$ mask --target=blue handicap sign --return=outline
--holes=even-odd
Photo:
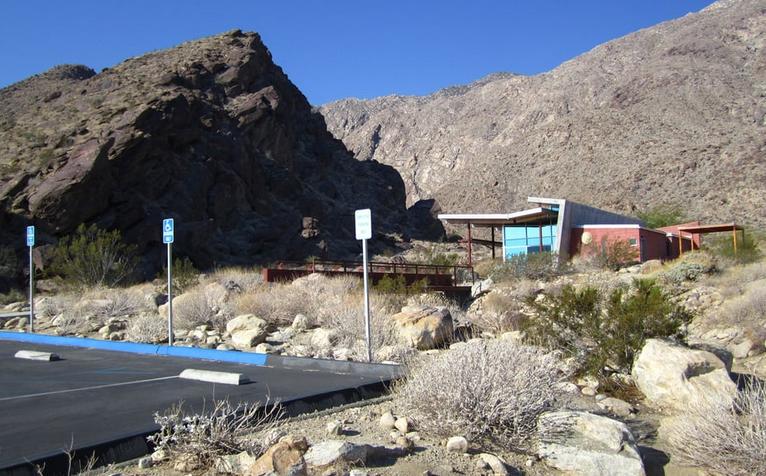
[[[169,244],[174,242],[174,219],[170,218],[171,219],[163,219],[163,243]]]
[[[26,240],[27,246],[31,247],[35,245],[35,227],[33,226],[28,226],[26,229]]]

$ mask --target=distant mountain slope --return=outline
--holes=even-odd
[[[407,224],[403,181],[393,168],[376,163],[355,161],[342,144],[330,135],[322,118],[276,64],[257,34],[236,31],[133,58],[98,74],[84,66],[62,66],[0,90],[0,245],[23,248],[23,224],[38,224],[43,242],[52,242],[84,222],[121,230],[129,241],[139,244],[146,260],[159,267],[161,248],[160,219],[175,216],[177,225],[176,251],[192,257],[198,266],[266,261],[310,256],[349,257],[360,252],[353,235],[353,209],[372,207],[377,232],[398,233]]]
[[[371,100],[346,99],[320,107],[331,132],[363,161],[373,159],[393,166],[403,175],[409,202],[432,196],[448,211],[505,211],[523,206],[528,195],[562,197],[626,212],[663,202],[677,202],[687,207],[690,216],[713,221],[734,220],[762,227],[766,226],[766,3],[762,0],[718,2],[700,12],[652,27],[600,46],[544,74],[530,77],[507,74],[492,75],[468,86],[449,88],[424,97],[387,96]]]

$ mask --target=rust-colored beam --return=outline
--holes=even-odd
[[[471,224],[469,221],[467,224],[468,252],[468,266],[472,266],[472,239]]]
[[[732,227],[732,228],[733,248],[735,256],[737,255],[737,235],[736,231],[737,231],[735,227]]]

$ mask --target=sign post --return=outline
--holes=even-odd
[[[163,243],[167,244],[167,273],[168,303],[168,345],[173,347],[173,311],[172,302],[173,298],[172,293],[172,244],[174,241],[174,219],[171,218],[163,220]]]
[[[35,226],[27,226],[26,231],[26,243],[29,250],[29,332],[34,334],[34,273],[33,254],[33,250],[35,243]]]
[[[369,300],[368,267],[367,240],[372,237],[371,214],[370,209],[355,210],[355,231],[356,239],[362,241],[363,258],[364,302],[364,308],[365,326],[367,350],[367,361],[372,363],[371,323]]]

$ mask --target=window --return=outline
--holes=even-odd
[[[634,238],[630,238],[628,241],[631,246],[637,246],[637,240]]]
[[[520,226],[507,226],[503,227],[503,241],[506,258],[520,254],[533,253],[555,250],[557,225],[522,225]]]

